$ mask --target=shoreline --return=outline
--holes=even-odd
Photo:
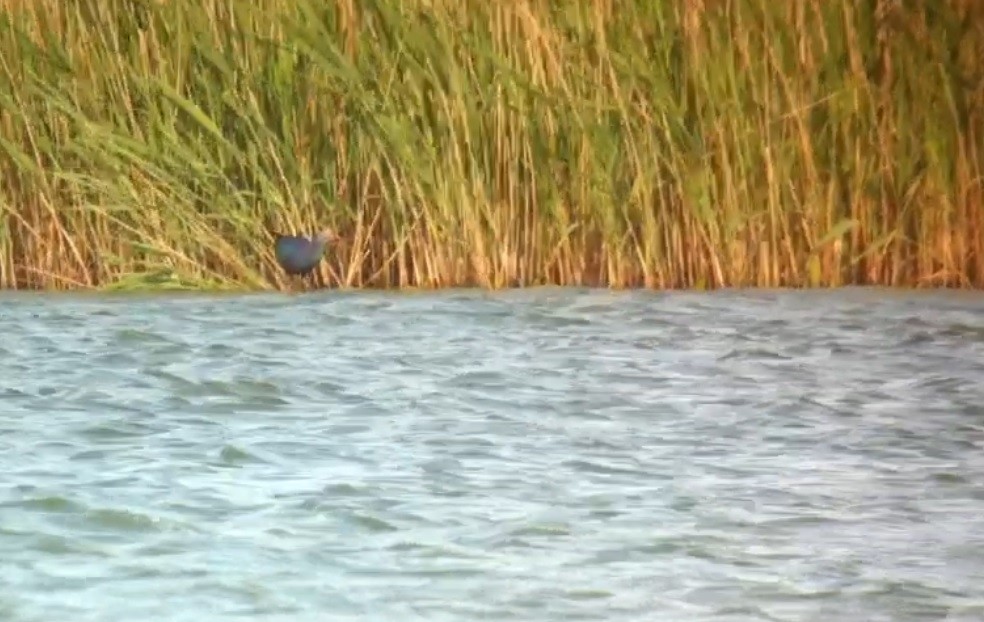
[[[200,295],[226,297],[273,295],[310,295],[333,294],[351,295],[394,294],[398,295],[495,294],[554,292],[567,293],[581,292],[623,294],[704,294],[711,295],[735,293],[764,294],[862,292],[883,292],[887,294],[926,293],[940,293],[976,296],[984,294],[984,287],[924,286],[869,284],[843,284],[836,286],[729,286],[711,288],[679,287],[673,288],[629,287],[612,287],[605,285],[584,285],[537,284],[525,286],[487,287],[468,285],[432,287],[340,287],[334,286],[303,289],[254,288],[161,287],[157,288],[103,288],[99,287],[68,289],[20,288],[0,288],[0,297],[45,296],[125,297],[146,295],[155,296],[192,297]]]

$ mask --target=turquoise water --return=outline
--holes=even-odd
[[[474,292],[145,297],[4,295],[0,304],[0,621],[417,620],[980,621],[984,607],[984,296],[870,291],[759,293],[622,293],[569,290],[531,290],[492,294]]]

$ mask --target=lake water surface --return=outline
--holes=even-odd
[[[984,620],[984,295],[850,289],[828,292],[627,293],[548,289],[494,293],[321,293],[298,295],[127,297],[8,295],[0,296],[0,620],[11,622],[278,620],[453,621],[831,621]]]

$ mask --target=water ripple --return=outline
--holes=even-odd
[[[851,289],[830,292],[633,293],[545,288],[512,292],[340,293],[306,295],[54,297],[9,294],[0,301],[0,557],[0,619],[112,619],[199,620],[205,614],[228,619],[586,620],[737,620],[981,620],[984,616],[984,304],[979,295]]]

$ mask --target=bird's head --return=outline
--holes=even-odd
[[[333,244],[339,241],[339,237],[335,231],[332,228],[326,227],[318,235],[318,237],[325,242],[329,244]]]

